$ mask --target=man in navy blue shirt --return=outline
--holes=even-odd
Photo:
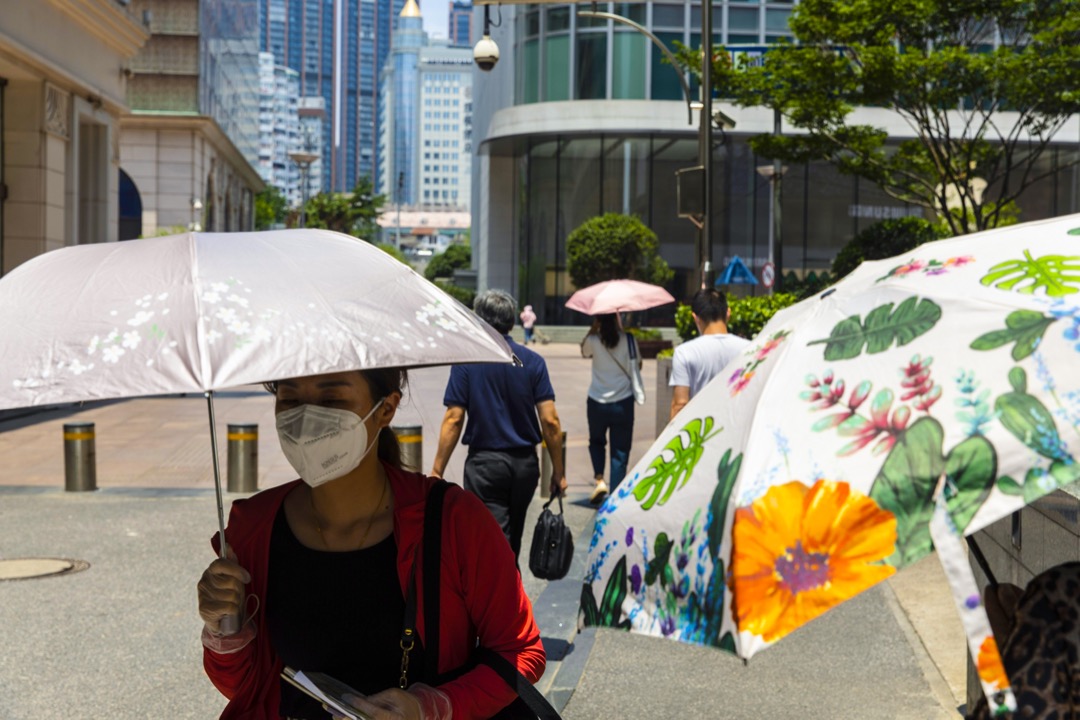
[[[539,480],[539,466],[536,447],[542,438],[551,454],[553,470],[551,493],[564,492],[567,486],[562,459],[561,425],[555,407],[555,397],[544,358],[510,339],[509,334],[517,316],[517,304],[512,296],[501,290],[489,290],[478,295],[474,303],[475,313],[503,335],[522,365],[498,364],[476,364],[452,366],[444,398],[447,410],[441,427],[438,448],[431,473],[435,477],[441,477],[461,435],[466,416],[463,442],[469,449],[464,468],[464,487],[482,500],[500,524],[516,556],[520,551],[526,513]]]

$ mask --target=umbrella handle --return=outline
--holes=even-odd
[[[233,635],[239,632],[240,628],[240,618],[239,614],[222,617],[219,622],[219,632],[223,635]]]
[[[219,460],[213,400],[213,390],[204,393],[207,399],[212,450],[212,459],[219,529],[219,536],[220,558],[226,558],[227,552],[225,533],[222,487],[220,477]],[[222,617],[219,622],[219,632],[225,635],[233,635],[239,632],[241,625],[241,615],[237,614]]]

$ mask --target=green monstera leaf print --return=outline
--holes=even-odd
[[[896,567],[902,567],[930,552],[933,546],[929,531],[929,523],[933,510],[933,495],[945,466],[943,451],[944,431],[936,419],[924,417],[912,424],[893,446],[871,488],[870,496],[880,507],[893,513],[897,522],[897,542],[894,554],[885,561]]]
[[[943,448],[944,430],[935,418],[923,417],[904,432],[890,452],[871,489],[870,495],[879,505],[897,516],[897,549],[887,562],[897,567],[903,567],[930,552],[933,547],[929,526],[934,507],[934,493],[943,474],[945,481],[943,491],[949,513],[961,531],[967,526],[989,495],[997,479],[997,455],[991,443],[981,436],[971,436],[956,446],[945,456]]]
[[[650,464],[647,475],[637,484],[633,491],[634,496],[641,504],[642,510],[648,510],[658,503],[662,506],[670,498],[674,491],[685,484],[693,472],[704,451],[704,443],[724,429],[720,428],[710,434],[715,420],[711,417],[695,419],[686,424],[678,434],[670,440],[664,449]],[[666,459],[670,452],[671,460]]]
[[[654,557],[647,563],[644,581],[646,585],[654,585],[659,578],[662,587],[666,589],[673,581],[673,573],[669,565],[669,561],[674,543],[665,532],[661,532],[657,535],[654,545]]]
[[[598,604],[593,593],[592,584],[587,582],[584,584],[580,603],[580,609],[585,626],[605,626],[629,630],[630,626],[629,620],[619,620],[622,614],[622,605],[627,593],[628,578],[626,556],[619,559],[610,576],[600,603]]]
[[[718,482],[710,503],[710,521],[708,531],[708,540],[709,554],[715,564],[718,560],[721,545],[723,541],[728,503],[741,466],[742,454],[737,455],[734,459],[730,458],[733,451],[729,450],[723,454],[718,467]]]
[[[1021,367],[1014,367],[1009,373],[1009,380],[1014,390],[998,397],[995,402],[995,409],[998,413],[1002,425],[1019,440],[1037,453],[1051,460],[1063,460],[1069,457],[1066,447],[1059,434],[1052,414],[1040,400],[1027,393],[1027,374]]]
[[[931,300],[912,296],[901,302],[899,306],[889,303],[876,307],[866,315],[865,321],[860,320],[860,315],[851,316],[836,325],[828,338],[811,341],[807,345],[826,344],[824,359],[831,361],[851,359],[859,356],[865,347],[867,353],[873,354],[887,351],[894,343],[903,346],[932,329],[942,315],[941,307]]]
[[[960,530],[964,530],[987,498],[995,484],[997,473],[997,455],[991,443],[982,436],[972,436],[962,442],[951,450],[945,462],[946,484],[944,489],[949,513]]]
[[[1026,310],[1017,310],[1006,316],[1005,329],[993,331],[980,336],[969,345],[972,349],[982,351],[991,350],[1010,343],[1015,343],[1011,353],[1013,360],[1017,362],[1031,355],[1041,341],[1047,329],[1056,319],[1036,311]]]
[[[1000,289],[1007,291],[1015,290],[1025,294],[1033,294],[1042,288],[1049,297],[1060,297],[1080,292],[1080,256],[1047,255],[1036,259],[1032,257],[1029,251],[1025,250],[1023,259],[1005,261],[992,267],[981,280],[983,285],[993,285]]]

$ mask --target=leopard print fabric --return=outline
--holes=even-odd
[[[1005,717],[1046,720],[1080,720],[1080,562],[1071,562],[1053,567],[1033,579],[1020,598],[1011,629],[1001,649],[1003,661],[1017,699],[1018,709]],[[984,696],[968,717],[977,720],[988,720],[991,716]]]

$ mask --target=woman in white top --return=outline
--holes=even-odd
[[[627,335],[617,313],[596,316],[590,330],[581,343],[582,357],[592,358],[592,376],[587,398],[587,417],[589,429],[589,451],[596,485],[591,497],[592,504],[599,504],[609,492],[609,485],[604,481],[605,459],[605,447],[610,440],[610,489],[617,487],[626,474],[632,438],[634,418],[634,395],[631,374],[633,370]],[[641,362],[639,356],[636,360],[639,367]]]

